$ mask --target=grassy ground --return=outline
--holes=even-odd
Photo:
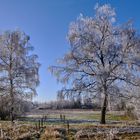
[[[86,124],[70,125],[69,132],[66,125],[58,125],[60,126],[55,125],[47,126],[44,132],[41,136],[40,140],[76,140],[111,140],[115,140],[116,137],[116,140],[140,140],[140,134],[139,132],[129,133],[128,131],[121,133],[120,133],[115,129],[119,130],[120,128],[123,129],[128,128],[128,130],[133,128],[133,130],[139,126],[139,124],[136,125],[136,124],[131,123],[131,125],[121,124],[99,125],[101,124]]]
[[[14,124],[14,126],[11,126],[11,123],[7,121],[6,122],[2,121],[1,123],[0,121],[0,129],[2,130],[4,137],[1,138],[1,136],[0,136],[0,140],[7,140],[9,137],[9,140],[26,140],[24,139],[33,140],[104,140],[113,140],[113,138],[119,140],[140,140],[140,132],[135,131],[136,130],[134,129],[139,127],[140,123],[136,121],[132,123],[132,122],[128,124],[109,124],[105,125],[95,124],[71,124],[68,129],[67,124],[58,124],[60,125],[55,124],[47,125],[47,123],[44,127],[38,128],[36,128],[36,126],[32,124],[27,124],[19,122]],[[127,128],[128,130],[124,132],[115,131],[123,128],[125,130]],[[132,134],[131,130],[133,130],[134,131]]]
[[[43,126],[39,128],[37,121],[19,121],[15,122],[14,127],[7,121],[1,121],[0,124],[1,133],[2,131],[4,136],[5,135],[11,138],[10,140],[24,140],[25,138],[29,140],[82,140],[109,140],[108,137],[116,137],[119,140],[140,140],[140,132],[137,132],[137,129],[140,130],[139,125],[140,127],[140,122],[136,121],[125,115],[125,113],[121,111],[122,112],[108,112],[106,116],[107,122],[108,124],[104,125],[100,125],[99,123],[100,117],[100,112],[98,111],[86,110],[52,110],[40,111],[39,109],[39,111],[27,113],[26,115],[26,119],[32,118],[36,119],[41,118],[46,115],[48,119],[55,118],[60,118],[60,114],[65,115],[66,121],[66,123],[58,121],[54,122],[45,122]],[[67,124],[67,120],[73,120],[98,120],[98,122],[74,123]],[[123,133],[121,133],[115,129],[119,130],[124,131]],[[6,139],[1,138],[1,134],[0,136],[0,140],[4,140]],[[124,130],[127,128],[129,129],[126,132]],[[134,132],[135,133],[131,133],[131,128]],[[112,124],[108,122],[113,121]],[[111,138],[109,139],[112,140]]]
[[[34,117],[34,118],[38,117],[47,116],[49,118],[60,118],[60,114],[65,115],[66,120],[67,119],[82,120],[100,120],[100,115],[101,117],[100,111],[86,110],[38,110],[40,111],[35,111],[36,113],[33,112],[31,113],[26,114],[28,118],[29,117]],[[111,111],[113,112],[108,112],[106,115],[106,120],[111,121],[130,121],[133,119],[129,117],[125,115],[126,114],[122,111],[113,111],[115,112]]]

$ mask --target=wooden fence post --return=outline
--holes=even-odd
[[[44,121],[42,117],[41,119],[41,127],[43,127],[43,121]]]
[[[67,119],[67,130],[69,135],[69,129],[70,125],[69,127],[69,121]]]
[[[60,119],[62,122],[62,114],[60,114]]]
[[[63,115],[63,120],[65,124],[65,119],[66,119],[65,115]]]
[[[40,130],[40,125],[41,121],[39,119],[38,121],[38,127]]]

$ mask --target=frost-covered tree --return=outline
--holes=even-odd
[[[39,68],[39,64],[37,61],[37,55],[31,54],[33,53],[29,52],[33,50],[33,48],[29,42],[30,38],[23,32],[17,30],[15,31],[7,31],[1,34],[0,37],[0,80],[1,90],[2,88],[1,94],[9,97],[10,110],[11,118],[12,122],[14,119],[14,114],[16,102],[16,99],[28,99],[32,97],[32,96],[36,94],[36,87],[39,83],[39,77],[38,72]]]
[[[68,39],[70,43],[69,51],[63,58],[59,60],[59,65],[50,67],[51,72],[56,76],[57,76],[58,80],[66,85],[61,91],[64,95],[65,94],[69,96],[75,93],[92,93],[94,98],[95,97],[100,94],[102,100],[101,102],[102,106],[101,113],[101,123],[104,124],[105,122],[105,117],[107,109],[108,101],[109,96],[123,97],[128,96],[127,92],[123,92],[126,86],[131,85],[136,86],[140,86],[140,76],[139,72],[140,64],[140,38],[130,22],[128,22],[122,25],[117,25],[116,20],[116,14],[113,8],[109,5],[106,4],[102,6],[96,6],[95,11],[95,17],[85,17],[81,14],[76,21],[71,23],[68,35]]]

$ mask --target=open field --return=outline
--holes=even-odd
[[[119,112],[108,112],[107,115],[107,124],[102,126],[99,122],[100,116],[100,112],[98,111],[86,110],[33,110],[33,111],[26,114],[17,121],[16,120],[14,124],[12,127],[10,122],[6,121],[1,121],[0,124],[1,133],[0,131],[1,138],[0,140],[116,140],[140,140],[140,122],[127,117],[123,111]],[[42,123],[40,122],[41,118],[45,117],[46,116],[47,116]],[[60,118],[60,114],[66,118]]]
[[[99,124],[100,116],[100,111],[86,110],[35,110],[31,111],[33,112],[27,113],[25,118],[28,119],[29,124],[31,119],[33,123],[33,124],[40,118],[43,116],[47,116],[47,119],[44,123],[45,127],[46,127],[44,132],[41,136],[40,138],[44,140],[50,139],[56,139],[81,140],[87,140],[91,139],[92,140],[96,139],[103,140],[103,139],[110,140],[116,137],[121,140],[122,139],[127,140],[132,139],[136,139],[136,140],[140,139],[140,131],[139,122],[125,115],[125,112],[121,111],[108,112],[106,116],[107,124],[105,125],[101,125]],[[60,115],[65,116],[65,120],[61,120]],[[69,124],[66,123],[69,122]]]
[[[75,110],[77,109],[71,110],[73,109],[69,110],[71,109],[67,110],[34,110],[31,112],[25,114],[24,117],[27,118],[39,118],[43,116],[47,116],[48,119],[60,119],[60,115],[64,115],[65,117],[65,119],[69,120],[73,120],[78,121],[83,120],[83,122],[89,121],[90,122],[98,122],[100,119],[100,111],[86,110],[79,109]],[[132,119],[124,114],[126,113],[122,111],[110,111],[112,112],[107,112],[106,119],[108,122],[115,121],[131,121]]]

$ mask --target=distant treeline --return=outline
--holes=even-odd
[[[100,110],[101,108],[100,101],[97,101],[100,99],[93,100],[90,98],[84,99],[83,101],[80,97],[80,99],[76,99],[68,100],[69,99],[65,100],[67,99],[53,101],[42,103],[36,103],[36,107],[41,110],[50,109],[87,109]],[[111,107],[112,110],[124,110],[125,106],[125,103],[122,101],[118,103]],[[110,109],[109,107],[108,110]]]
[[[40,104],[38,108],[41,109],[94,109],[92,108],[96,109],[100,109],[100,106],[98,104],[94,104],[90,102],[86,103],[80,103],[82,102],[75,100],[77,101],[63,100],[61,101],[51,101],[47,103],[44,103]]]

